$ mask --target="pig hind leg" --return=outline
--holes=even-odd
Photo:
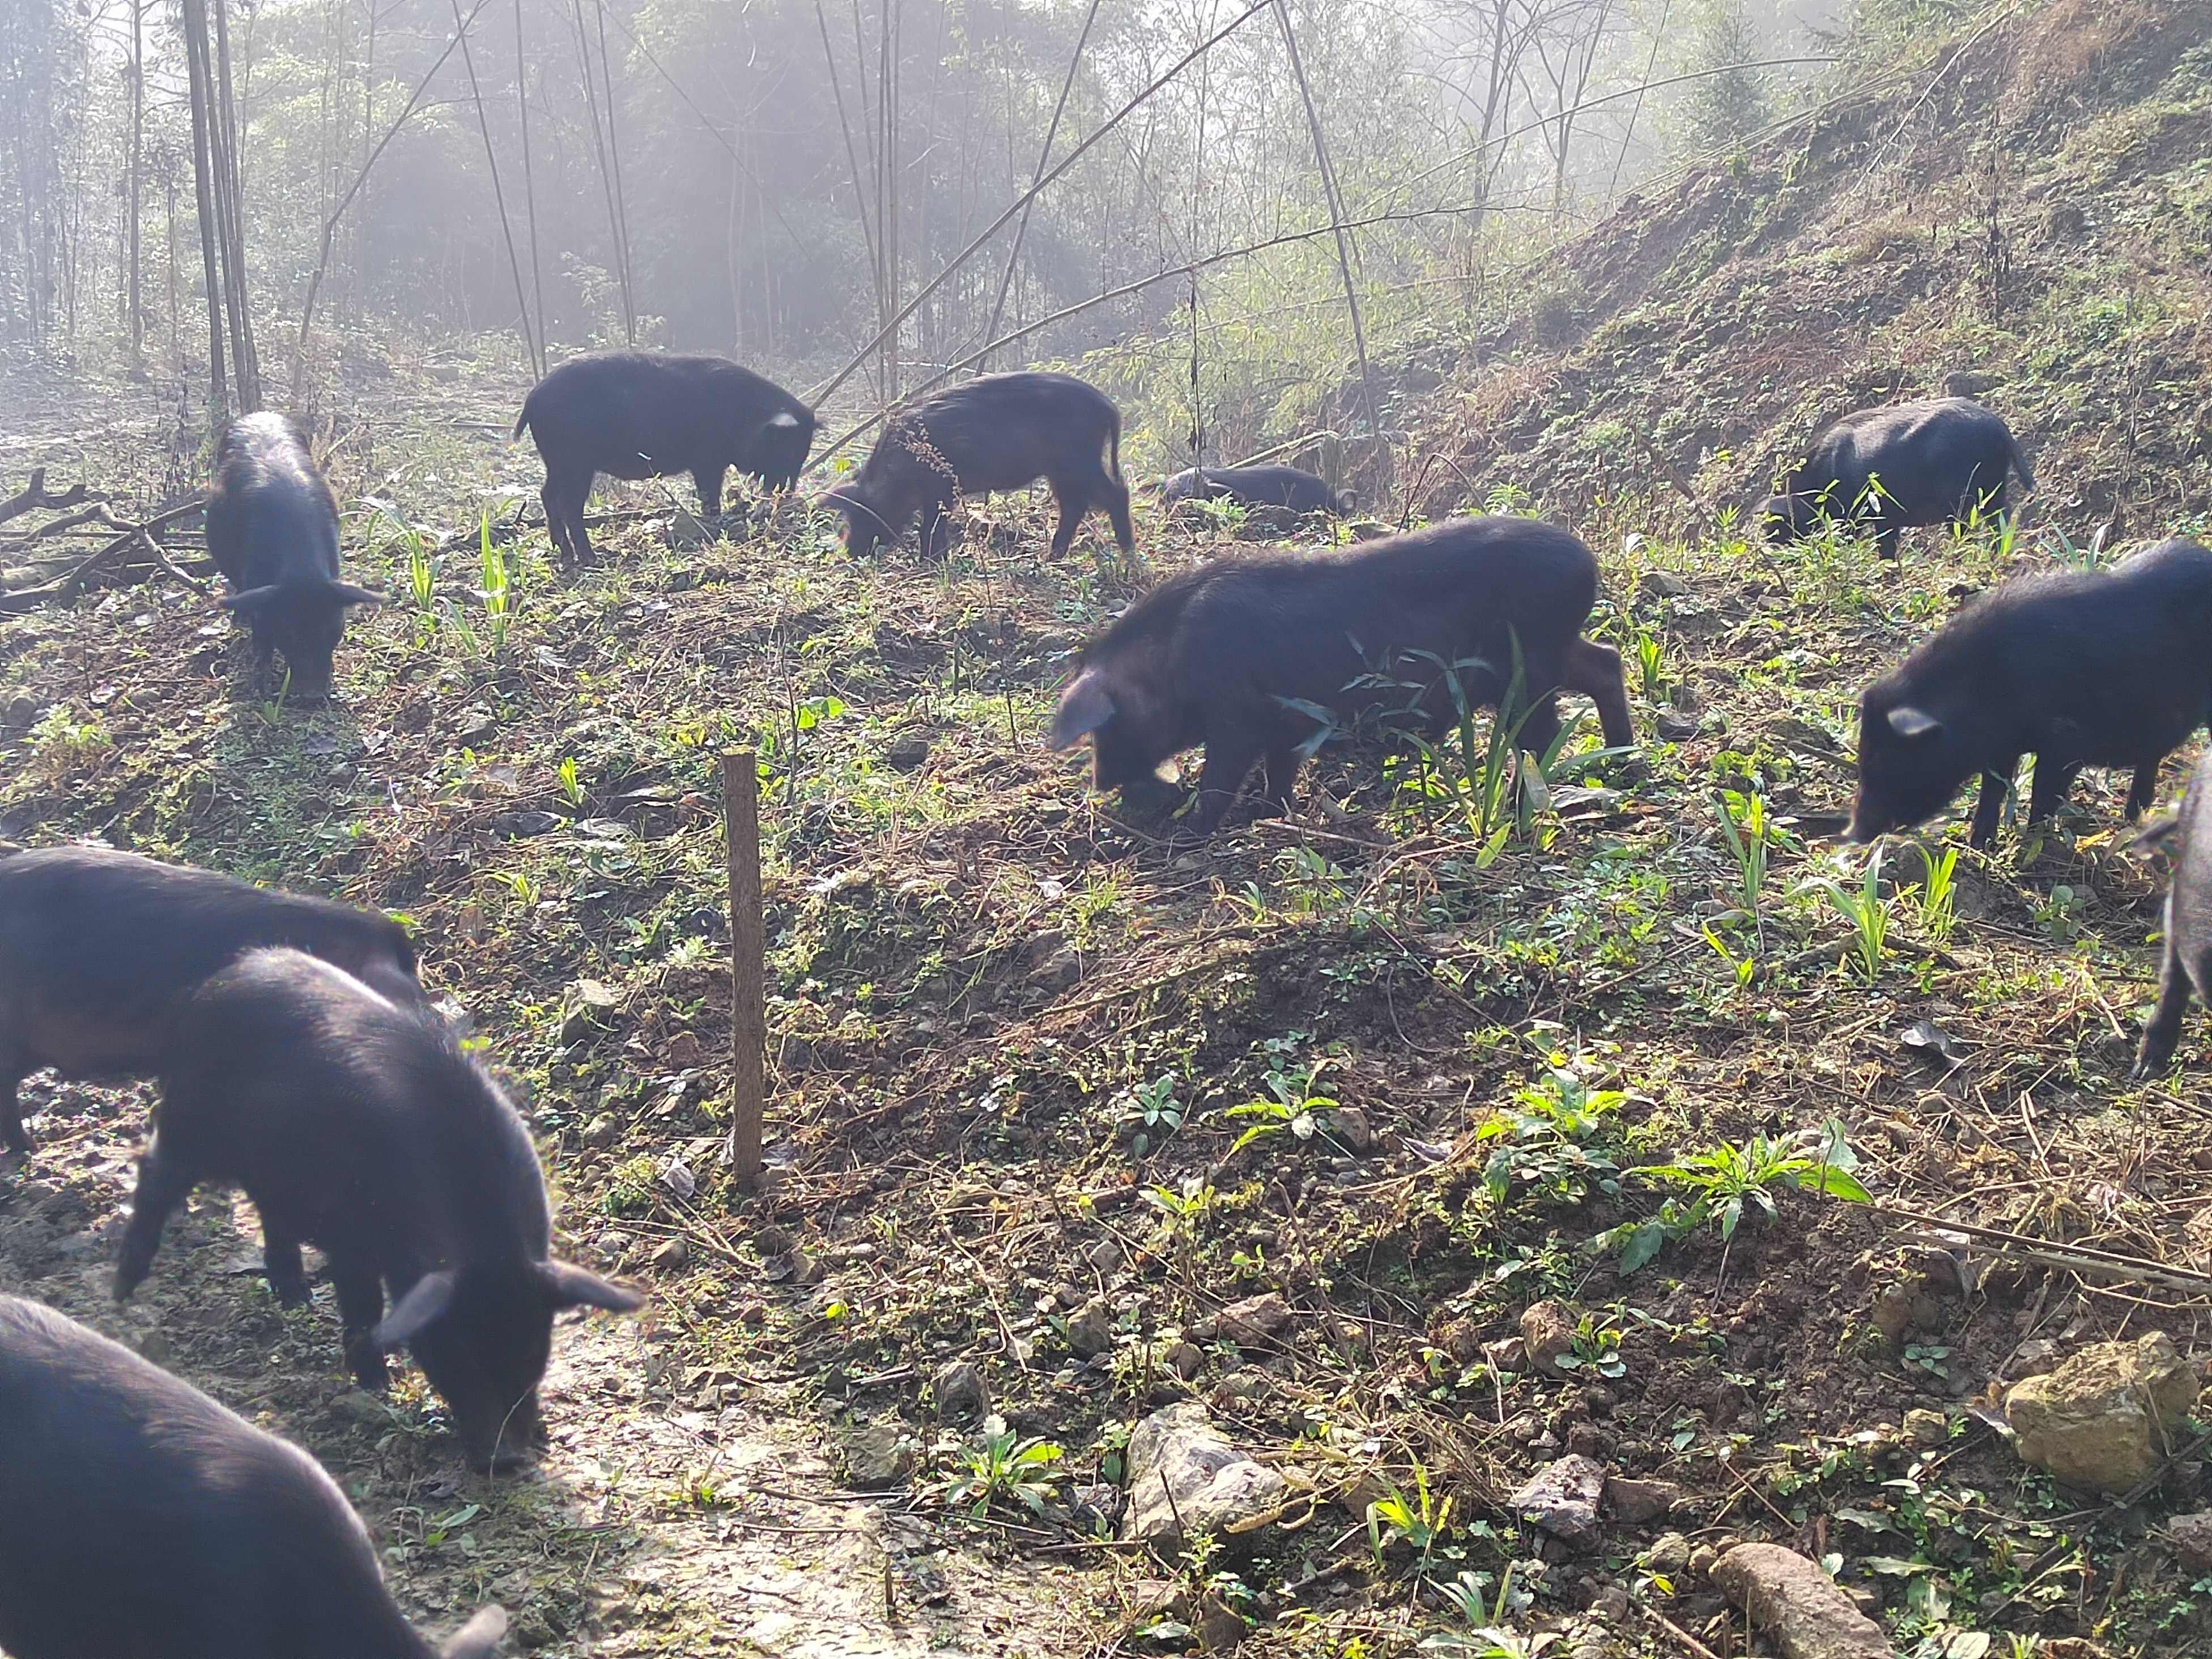
[[[585,521],[585,511],[593,480],[592,473],[557,473],[550,470],[540,497],[547,514],[548,532],[562,566],[572,570],[590,563],[592,555]]]
[[[2165,907],[2165,933],[2159,999],[2154,1015],[2145,1028],[2132,1075],[2141,1080],[2165,1071],[2178,1044],[2181,1024],[2190,1000],[2192,986],[2175,936],[2171,896]]]
[[[1634,729],[1626,696],[1621,660],[1617,651],[1578,637],[1568,649],[1565,687],[1591,697],[1596,707],[1605,742],[1608,747],[1626,748],[1634,744]]]
[[[131,1218],[123,1237],[114,1278],[114,1294],[118,1300],[127,1299],[148,1274],[168,1217],[184,1202],[197,1182],[197,1173],[177,1154],[173,1139],[157,1130],[139,1163]]]
[[[1080,524],[1090,507],[1090,493],[1087,485],[1079,481],[1054,479],[1051,481],[1051,487],[1059,507],[1059,521],[1051,542],[1050,556],[1055,561],[1064,558],[1069,550]]]
[[[1102,465],[1098,479],[1090,486],[1089,493],[1091,501],[1103,508],[1109,517],[1118,547],[1124,556],[1133,556],[1134,550],[1134,533],[1129,509],[1129,493],[1125,484],[1105,471]]]
[[[373,1344],[373,1334],[386,1310],[382,1278],[372,1265],[334,1257],[330,1261],[330,1275],[340,1312],[344,1356],[362,1388],[374,1394],[382,1394],[389,1385],[389,1372],[384,1354]]]

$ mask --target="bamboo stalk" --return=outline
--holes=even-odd
[[[754,750],[726,751],[721,757],[726,868],[731,922],[732,1115],[724,1159],[741,1182],[755,1180],[761,1171],[764,1109],[764,927],[763,916],[758,815],[758,766]]]
[[[1366,410],[1370,434],[1379,447],[1382,441],[1380,407],[1375,396],[1356,284],[1352,270],[1349,235],[1345,226],[1341,200],[1322,126],[1285,1],[1273,0],[1290,62],[1302,96],[1328,209],[1360,373],[1363,401]]]
[[[542,379],[545,366],[532,327],[529,305],[504,196],[494,146],[489,130],[488,118],[467,37],[468,25],[463,21],[458,0],[450,2],[486,160],[518,307],[518,321],[528,356],[538,377]]]
[[[975,253],[1017,216],[1023,206],[1066,173],[1079,159],[1117,129],[1122,121],[1209,49],[1273,3],[1274,0],[1255,0],[1247,9],[1145,86],[1082,142],[1036,185],[1011,204],[946,264],[935,278],[923,286],[836,375],[809,395],[808,404],[817,406],[872,357],[891,333],[957,273]]]
[[[1091,0],[1071,58],[1032,177],[1030,194],[1025,198],[983,338],[988,341],[998,333],[1007,296],[1021,254],[1036,198],[1036,187],[1042,178],[1057,134],[1079,64],[1099,8],[1099,0]]]

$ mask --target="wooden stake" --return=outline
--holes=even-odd
[[[759,848],[757,759],[753,750],[742,750],[721,756],[732,950],[732,1118],[724,1158],[741,1182],[755,1180],[761,1170],[764,1099],[764,939]]]

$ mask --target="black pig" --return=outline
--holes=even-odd
[[[420,999],[416,955],[404,928],[388,917],[341,903],[266,890],[208,871],[170,865],[106,848],[75,847],[26,851],[0,860],[0,1135],[14,1151],[28,1149],[16,1095],[21,1079],[46,1065],[70,1078],[143,1076],[157,1069],[176,1005],[210,975],[251,948],[286,944],[335,963],[398,1000]]]
[[[331,1478],[305,1452],[255,1426],[119,1345],[32,1302],[0,1296],[0,1647],[16,1659],[299,1659],[307,1653],[402,1659],[487,1659],[507,1624],[502,1610],[486,1605],[440,1649],[412,1630],[384,1583],[373,1540]]]
[[[1048,741],[1058,749],[1092,738],[1095,787],[1107,791],[1139,783],[1173,755],[1202,742],[1206,752],[1191,831],[1211,834],[1257,761],[1273,811],[1286,811],[1301,753],[1316,723],[1288,701],[1319,704],[1341,716],[1416,702],[1431,732],[1444,729],[1454,711],[1438,659],[1456,668],[1470,703],[1495,706],[1508,687],[1517,640],[1529,712],[1517,738],[1522,747],[1541,753],[1559,731],[1555,693],[1577,690],[1596,701],[1607,743],[1625,747],[1634,740],[1618,653],[1579,637],[1597,591],[1596,561],[1570,532],[1530,520],[1503,516],[1465,519],[1326,556],[1275,556],[1217,562],[1170,579],[1143,597],[1081,654],[1079,672],[1064,692]],[[1360,685],[1376,672],[1419,689]]]
[[[469,1455],[479,1466],[507,1467],[544,1434],[537,1399],[556,1311],[582,1305],[626,1312],[641,1304],[637,1293],[550,1257],[550,1212],[537,1156],[520,1116],[434,1013],[398,1006],[331,966],[293,950],[256,951],[208,981],[186,1005],[160,1073],[161,1097],[117,1266],[115,1294],[126,1298],[147,1274],[167,1217],[204,1181],[242,1187],[261,1216],[268,1278],[281,1303],[297,1306],[308,1297],[300,1246],[313,1242],[326,1255],[342,1319],[347,1358],[364,1389],[383,1390],[387,1352],[406,1346],[448,1405]]]
[[[1903,528],[1948,521],[1963,525],[1977,512],[1990,519],[2006,513],[2008,471],[2016,470],[2027,490],[2035,489],[2035,479],[2010,430],[1998,416],[1971,398],[1953,397],[1903,404],[1849,414],[1824,429],[1811,441],[1806,459],[1785,480],[1782,492],[1763,502],[1760,511],[1770,541],[1793,541],[1814,533],[1822,519],[1871,525],[1882,557],[1894,558]]]
[[[273,689],[273,655],[282,652],[289,672],[289,694],[302,702],[325,701],[331,690],[334,655],[349,606],[380,605],[378,594],[340,580],[339,527],[335,500],[310,455],[305,435],[287,416],[264,411],[233,421],[219,442],[215,483],[204,513],[209,554],[231,590],[219,603],[246,620],[251,631],[257,695]]]
[[[1231,468],[1189,468],[1167,479],[1163,497],[1170,503],[1189,499],[1230,499],[1250,506],[1277,506],[1298,514],[1325,513],[1340,515],[1352,510],[1352,491],[1334,492],[1324,479],[1300,469],[1284,465],[1257,465]]]
[[[2212,1004],[2212,750],[2197,762],[2178,817],[2146,832],[2144,840],[2179,843],[2165,907],[2160,994],[2154,1012],[2142,1036],[2134,1075],[2140,1079],[2164,1073],[2175,1050],[2192,989],[2199,1000]]]
[[[2036,756],[2029,821],[2041,821],[2064,801],[2076,775],[2087,765],[2134,769],[2125,811],[2131,820],[2152,801],[2162,759],[2205,721],[2212,690],[2212,550],[2177,538],[2138,552],[2108,572],[2057,574],[2013,582],[1978,600],[1862,696],[1858,790],[1848,837],[1861,842],[1922,822],[1944,809],[1968,778],[1983,777],[1970,838],[1977,848],[1989,844],[2020,757]]]
[[[687,471],[692,476],[706,515],[719,515],[725,474],[731,469],[761,478],[770,489],[789,489],[805,465],[817,428],[814,413],[789,392],[753,372],[720,356],[614,351],[574,357],[550,371],[526,396],[514,435],[529,429],[547,469],[542,495],[550,538],[563,565],[579,567],[592,558],[584,513],[597,475],[635,480]]]
[[[856,556],[870,556],[880,543],[896,543],[918,512],[924,556],[941,556],[939,532],[946,511],[963,495],[1024,489],[1042,477],[1049,484],[1060,510],[1050,553],[1064,557],[1084,517],[1094,507],[1106,511],[1122,553],[1133,552],[1134,538],[1119,459],[1120,415],[1106,395],[1072,376],[1050,373],[1020,372],[980,377],[939,392],[896,415],[855,478],[823,495],[823,505],[841,510],[848,519],[847,547]]]

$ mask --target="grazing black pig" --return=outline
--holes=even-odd
[[[725,473],[731,469],[761,478],[770,489],[789,489],[804,467],[817,429],[814,413],[790,392],[734,362],[718,356],[617,351],[577,356],[555,368],[527,394],[514,435],[529,429],[547,469],[542,495],[550,535],[562,564],[574,568],[592,559],[584,511],[598,474],[635,480],[689,471],[708,517],[720,514]]]
[[[1983,778],[1970,839],[1977,848],[1989,844],[2020,757],[2036,756],[2029,818],[2039,822],[2063,802],[2079,770],[2090,765],[2134,769],[2126,812],[2131,820],[2153,800],[2160,763],[2206,720],[2212,693],[2212,550],[2177,538],[2138,552],[2107,572],[2055,574],[2013,582],[1976,601],[1862,696],[1858,790],[1848,838],[1861,842],[1920,823],[1944,809],[1969,777]]]
[[[1517,639],[1529,712],[1518,736],[1522,747],[1541,753],[1559,731],[1555,693],[1577,690],[1595,700],[1607,744],[1626,747],[1634,738],[1618,653],[1579,637],[1597,591],[1597,564],[1589,550],[1569,532],[1531,520],[1504,516],[1464,519],[1325,556],[1276,556],[1216,562],[1170,579],[1144,596],[1082,653],[1078,673],[1063,693],[1048,742],[1062,750],[1092,738],[1095,787],[1108,791],[1141,782],[1171,756],[1202,742],[1206,752],[1190,830],[1201,836],[1214,830],[1256,761],[1273,810],[1286,811],[1301,753],[1316,723],[1289,702],[1311,702],[1344,716],[1415,705],[1431,731],[1442,731],[1454,714],[1441,664],[1455,665],[1469,702],[1494,707],[1508,688]],[[1372,673],[1417,688],[1359,684]]]
[[[300,1246],[313,1242],[326,1256],[343,1323],[346,1356],[364,1389],[383,1390],[387,1352],[407,1346],[449,1407],[470,1456],[480,1466],[507,1467],[544,1437],[536,1391],[548,1362],[554,1315],[580,1305],[626,1312],[641,1304],[637,1293],[550,1257],[550,1214],[538,1159],[520,1116],[434,1012],[395,1005],[334,967],[295,951],[256,951],[208,981],[186,1005],[159,1075],[162,1094],[118,1262],[115,1293],[126,1298],[147,1274],[167,1218],[203,1181],[242,1187],[262,1218],[266,1270],[279,1302],[295,1306],[308,1297]]]
[[[921,514],[921,546],[926,557],[941,556],[939,532],[946,511],[963,495],[1021,489],[1043,477],[1054,492],[1060,514],[1050,550],[1055,560],[1065,556],[1083,519],[1094,507],[1106,511],[1122,553],[1133,552],[1134,538],[1119,458],[1121,417],[1111,400],[1095,388],[1071,376],[1039,371],[981,376],[938,392],[896,415],[854,479],[825,494],[822,502],[846,514],[848,550],[866,557],[881,543],[896,543],[916,513]]]
[[[1871,525],[1882,557],[1894,558],[1903,528],[1948,521],[1963,525],[1978,511],[1987,519],[2006,513],[2008,469],[2016,469],[2027,490],[2035,489],[2035,479],[2010,430],[1997,415],[1970,398],[1952,397],[1898,404],[1849,414],[1821,431],[1811,442],[1806,459],[1760,508],[1768,539],[1790,542],[1814,533],[1823,519]]]
[[[388,917],[344,904],[261,888],[216,873],[105,848],[71,847],[20,852],[0,860],[0,1136],[13,1151],[28,1150],[16,1094],[22,1078],[46,1065],[69,1078],[144,1076],[157,1069],[177,1004],[212,974],[253,947],[289,945],[340,966],[398,1000],[420,1000],[416,955],[404,928]]]
[[[398,1659],[484,1659],[497,1648],[507,1620],[497,1606],[484,1606],[440,1649],[412,1630],[385,1585],[371,1537],[332,1480],[307,1453],[252,1425],[121,1346],[33,1303],[0,1295],[0,1648],[16,1659],[299,1659],[308,1654]]]
[[[1333,491],[1325,480],[1304,470],[1284,465],[1256,465],[1234,468],[1191,468],[1173,475],[1166,481],[1163,496],[1168,503],[1193,499],[1229,499],[1250,506],[1278,506],[1299,514],[1323,513],[1340,514],[1352,511],[1352,493]]]
[[[219,603],[246,621],[252,635],[257,695],[273,689],[273,655],[283,653],[289,673],[289,695],[304,702],[327,700],[332,684],[334,655],[349,606],[380,605],[378,594],[340,580],[339,527],[335,500],[310,455],[305,435],[288,416],[264,411],[233,421],[218,445],[216,475],[204,514],[209,553],[231,590]]]
[[[2212,750],[2197,762],[2178,817],[2146,831],[2143,839],[2173,848],[2173,871],[2165,905],[2160,996],[2154,1013],[2143,1033],[2133,1076],[2141,1079],[2163,1073],[2172,1060],[2193,988],[2198,999],[2212,1006]]]

